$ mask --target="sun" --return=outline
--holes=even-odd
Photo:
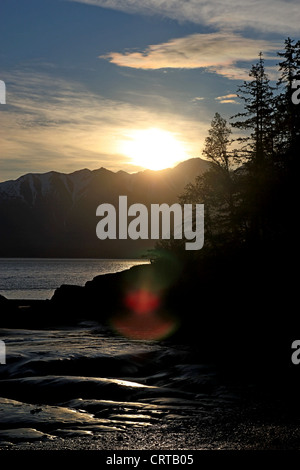
[[[127,140],[122,143],[122,153],[129,157],[132,164],[153,170],[159,170],[173,166],[177,163],[188,158],[183,144],[170,132],[154,128],[149,129],[133,131],[127,135]]]

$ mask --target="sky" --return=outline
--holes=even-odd
[[[229,122],[231,116],[243,111],[242,103],[236,96],[238,87],[248,78],[251,65],[257,62],[259,53],[263,52],[267,71],[271,80],[276,80],[279,60],[277,52],[282,51],[286,37],[299,40],[300,8],[297,0],[137,0],[0,0],[0,79],[6,83],[6,104],[0,104],[0,181],[15,179],[26,173],[43,173],[53,170],[68,173],[84,168],[95,169],[102,167],[115,171],[124,170],[130,172],[173,165],[187,158],[201,157],[204,141],[215,113],[219,112]]]

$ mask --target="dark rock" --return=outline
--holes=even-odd
[[[5,297],[1,295],[0,296],[0,302],[1,304],[4,303],[8,302],[8,299]]]
[[[54,304],[62,304],[66,302],[70,303],[74,303],[83,300],[84,296],[84,288],[81,286],[63,284],[63,285],[56,289],[50,301]]]

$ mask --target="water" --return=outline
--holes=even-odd
[[[8,299],[33,299],[42,300],[51,298],[55,289],[64,284],[68,284],[82,286],[88,281],[92,280],[97,275],[125,270],[135,265],[147,263],[147,260],[127,260],[93,259],[24,259],[12,259],[0,258],[0,294],[4,296]]]

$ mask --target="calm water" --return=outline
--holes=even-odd
[[[83,286],[87,281],[92,280],[96,275],[115,272],[130,268],[134,265],[148,263],[144,260],[120,260],[98,259],[13,259],[0,258],[0,294],[9,299],[50,299],[56,288],[63,284],[67,284]]]

